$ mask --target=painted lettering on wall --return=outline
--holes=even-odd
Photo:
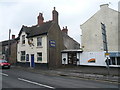
[[[90,63],[95,63],[96,59],[95,61],[95,58],[92,58],[87,61]]]

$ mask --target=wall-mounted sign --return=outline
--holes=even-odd
[[[120,57],[120,52],[110,52],[110,55],[108,56],[113,57]]]
[[[56,45],[56,44],[55,40],[51,40],[49,41],[50,43],[50,47],[55,47]]]
[[[28,44],[31,46],[29,47],[34,46],[33,39],[34,38],[29,38],[28,40]]]

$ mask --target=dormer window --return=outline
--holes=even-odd
[[[25,44],[25,35],[22,35],[22,44]]]

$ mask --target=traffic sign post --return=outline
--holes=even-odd
[[[108,56],[106,60],[106,62],[105,60],[107,67],[108,71],[108,75],[110,75],[110,71],[109,66],[110,64]]]

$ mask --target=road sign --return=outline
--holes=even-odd
[[[109,53],[105,53],[106,56],[109,56],[111,54]]]

